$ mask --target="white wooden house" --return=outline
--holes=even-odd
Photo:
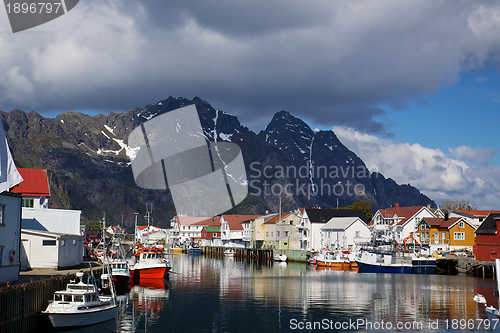
[[[45,268],[59,269],[73,267],[80,265],[83,260],[83,252],[84,236],[79,235],[54,233],[43,231],[22,229],[21,234],[22,247],[21,260],[22,269]]]
[[[332,250],[352,251],[357,250],[360,243],[367,242],[370,238],[371,232],[367,225],[358,217],[332,217],[325,225],[321,227],[321,236],[323,247]]]
[[[250,246],[251,234],[247,234],[246,237],[244,233],[245,230],[242,224],[244,222],[251,221],[261,216],[259,215],[222,215],[220,222],[221,222],[221,239],[223,246],[230,247],[246,247]],[[246,240],[243,240],[245,236]]]
[[[323,247],[321,236],[321,229],[332,217],[357,217],[366,223],[369,222],[364,213],[360,210],[338,209],[329,209],[308,208],[299,210],[297,213],[301,218],[300,222],[298,226],[299,232],[299,244],[301,250],[319,250]]]
[[[418,239],[418,233],[416,233],[416,227],[422,218],[427,217],[433,218],[436,217],[428,207],[424,206],[399,207],[399,203],[395,205],[396,206],[384,209],[379,209],[374,215],[369,225],[372,229],[372,230],[380,235],[385,234],[389,239],[394,239],[399,243],[412,234]]]
[[[21,230],[21,201],[22,199],[20,195],[11,194],[7,192],[0,193],[0,284],[17,281],[19,279],[20,261],[20,252],[21,248],[20,244]]]

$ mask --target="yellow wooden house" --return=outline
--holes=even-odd
[[[452,218],[432,218],[424,217],[419,222],[416,227],[420,242],[424,245],[430,245],[430,252],[441,251],[452,251],[462,249],[466,249],[472,251],[472,249],[475,244],[475,227],[469,223],[465,218],[456,217]]]

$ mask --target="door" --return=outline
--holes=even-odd
[[[30,240],[26,239],[21,239],[22,243],[21,250],[21,254],[20,258],[21,262],[21,270],[28,270],[31,268],[29,263],[30,253],[30,244],[31,246]]]

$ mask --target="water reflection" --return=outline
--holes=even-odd
[[[472,300],[474,295],[479,292],[488,297],[496,286],[494,280],[464,277],[429,275],[407,275],[364,273],[319,269],[299,263],[277,263],[272,266],[253,265],[235,258],[212,259],[201,256],[173,255],[171,260],[173,268],[169,281],[156,280],[142,281],[130,289],[130,293],[119,298],[120,310],[116,320],[82,329],[77,332],[258,332],[290,332],[292,324],[321,322],[338,323],[361,320],[373,323],[422,323],[421,332],[446,332],[446,319],[476,319],[485,318],[484,314]],[[336,330],[344,332],[371,331],[361,327]],[[439,329],[429,328],[429,323],[438,321]],[[378,329],[377,332],[396,331],[395,327],[390,329]],[[494,304],[499,300],[490,296],[489,303]],[[410,332],[416,329],[404,328],[397,330]],[[475,331],[484,331],[484,327],[476,327]]]

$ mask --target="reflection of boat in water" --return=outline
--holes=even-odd
[[[288,258],[285,254],[280,254],[278,253],[274,255],[274,261],[286,262]]]
[[[234,249],[227,249],[224,251],[224,255],[227,257],[235,257],[235,253]]]
[[[116,298],[110,274],[104,274],[100,277],[103,282],[102,289],[110,289],[110,295],[103,295],[99,294],[98,287],[93,276],[89,277],[87,283],[83,282],[84,272],[78,272],[77,277],[81,280],[77,283],[71,283],[67,284],[66,289],[55,293],[51,302],[43,313],[48,316],[53,326],[57,328],[68,327],[86,326],[106,321],[115,318],[117,314],[117,305]],[[94,280],[91,284],[90,278]]]
[[[483,304],[486,315],[489,321],[489,327],[493,333],[500,333],[500,325],[498,322],[500,318],[500,299],[499,297],[498,309],[491,305],[488,306],[486,299],[482,294],[476,294],[474,297],[474,301],[477,303]],[[500,259],[495,259],[495,267],[497,282],[497,290],[493,292],[497,297],[500,290]]]

